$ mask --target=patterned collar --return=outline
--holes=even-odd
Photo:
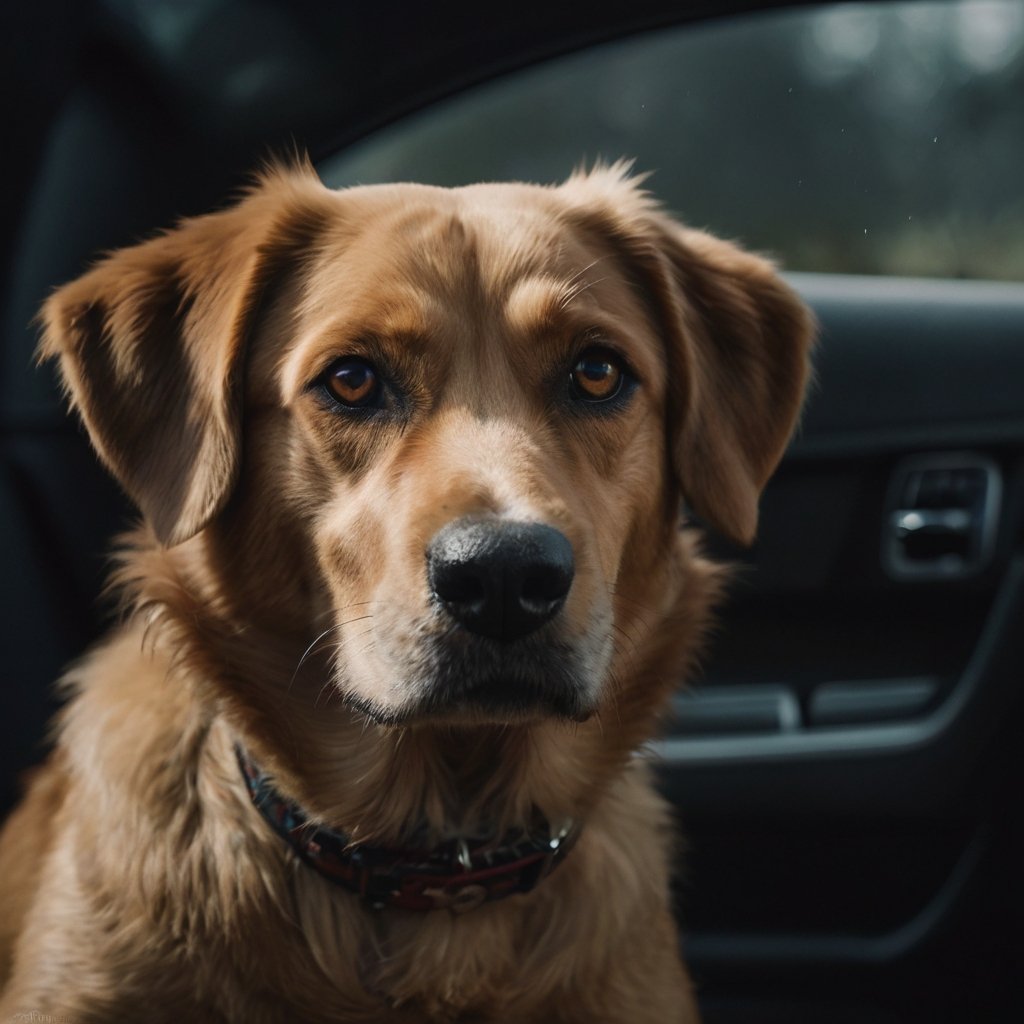
[[[492,900],[532,890],[563,860],[581,831],[577,823],[571,821],[558,831],[545,827],[538,832],[521,830],[501,836],[499,843],[491,839],[451,839],[431,848],[387,848],[352,843],[346,835],[313,823],[298,805],[281,795],[274,787],[272,777],[262,771],[239,745],[235,750],[252,801],[265,820],[286,841],[299,858],[329,880],[359,894],[373,909],[396,908],[419,911],[445,909],[461,914]]]

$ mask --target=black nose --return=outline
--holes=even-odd
[[[429,544],[427,555],[428,580],[433,592],[452,616],[470,632],[503,641],[517,640],[553,619],[564,603],[574,576],[573,550],[567,538],[560,531],[542,524],[482,519],[463,519],[452,522],[440,530]]]

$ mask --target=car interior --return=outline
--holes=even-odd
[[[10,124],[2,220],[0,410],[3,579],[0,811],[14,806],[23,773],[44,756],[60,673],[117,615],[103,588],[113,538],[134,516],[66,409],[50,370],[34,367],[35,312],[51,288],[78,275],[94,256],[224,203],[268,157],[306,150],[329,186],[409,179],[447,185],[506,178],[555,183],[579,165],[630,156],[654,193],[682,219],[775,256],[820,322],[815,384],[798,433],[762,500],[758,541],[746,551],[711,536],[710,549],[735,565],[735,577],[699,677],[681,686],[663,735],[648,750],[685,833],[676,887],[681,939],[708,1023],[1007,1021],[1024,1002],[1023,774],[1024,674],[1024,190],[1024,1],[914,0],[853,4],[605,2],[563,7],[524,0],[514,7],[197,1],[188,4],[49,0],[5,7],[3,72]]]

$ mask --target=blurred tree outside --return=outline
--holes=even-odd
[[[527,69],[429,108],[324,163],[319,170],[331,186],[412,179],[446,185],[507,178],[556,183],[580,163],[629,156],[640,170],[654,171],[648,186],[682,219],[777,256],[789,270],[1024,280],[1024,0],[929,1],[813,7],[719,20],[639,36]]]

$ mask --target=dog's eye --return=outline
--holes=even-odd
[[[625,373],[622,362],[615,354],[604,348],[590,347],[583,352],[570,372],[570,383],[574,397],[587,402],[603,402],[615,398],[622,389]]]
[[[324,385],[332,398],[342,405],[352,408],[362,408],[372,405],[378,399],[381,388],[380,379],[374,367],[364,359],[353,357],[347,357],[333,364],[328,370],[323,379]]]

